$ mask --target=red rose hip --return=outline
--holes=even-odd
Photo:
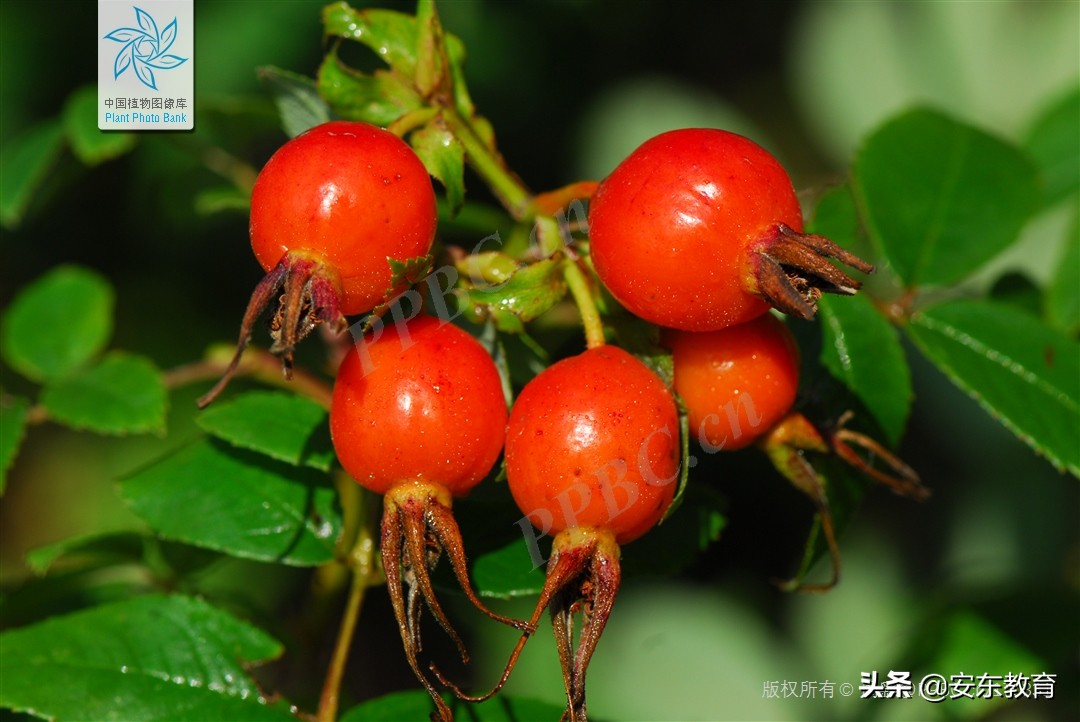
[[[406,324],[388,325],[375,340],[363,339],[345,356],[335,380],[330,419],[332,437],[339,461],[354,480],[375,493],[385,494],[395,485],[412,480],[436,482],[456,498],[465,495],[488,474],[501,453],[508,413],[501,378],[490,356],[480,343],[460,327],[432,316],[420,316]]]
[[[556,533],[572,527],[601,527],[613,530],[620,545],[633,540],[655,525],[672,500],[679,463],[678,416],[671,392],[650,369],[621,348],[605,344],[554,364],[530,381],[515,400],[508,424],[506,447],[507,483],[520,510],[545,532]]]
[[[270,271],[290,253],[306,256],[333,269],[340,284],[340,308],[344,315],[364,314],[380,302],[392,281],[388,258],[404,260],[429,253],[437,225],[436,199],[429,174],[410,146],[391,132],[363,123],[336,120],[316,127],[287,142],[273,155],[258,175],[251,198],[250,235],[253,252],[265,270]]]
[[[316,126],[290,140],[277,150],[259,173],[252,192],[250,218],[250,239],[255,256],[267,273],[253,293],[242,322],[240,336],[233,362],[217,385],[199,401],[200,407],[209,404],[227,384],[249,339],[254,322],[270,303],[281,297],[271,326],[274,339],[271,351],[281,357],[288,377],[295,345],[322,322],[343,329],[345,316],[369,312],[389,294],[392,275],[388,259],[401,261],[428,254],[434,239],[437,222],[436,200],[429,173],[408,144],[390,132],[362,122],[333,121]]]
[[[337,457],[345,471],[368,490],[384,496],[380,548],[387,585],[410,667],[435,701],[439,720],[451,720],[451,712],[418,662],[421,645],[419,617],[421,599],[457,645],[464,661],[468,659],[463,645],[437,600],[429,573],[444,551],[467,598],[486,615],[522,630],[527,624],[491,612],[477,597],[470,582],[461,534],[451,511],[453,498],[464,496],[487,476],[501,453],[508,414],[501,379],[489,353],[465,330],[429,315],[390,327],[375,326],[382,335],[361,338],[342,361],[334,386],[330,414],[330,430]]]
[[[663,340],[673,354],[674,387],[687,410],[690,431],[709,451],[741,449],[754,442],[787,414],[795,400],[799,381],[799,355],[795,339],[783,321],[769,313],[747,322],[712,332],[668,331]]]
[[[469,696],[439,675],[457,696],[474,701],[486,700],[505,684],[530,634],[545,611],[550,611],[567,697],[566,720],[586,720],[585,677],[589,663],[609,617],[621,580],[620,562],[621,545],[636,539],[660,522],[673,500],[679,469],[679,433],[677,408],[671,392],[650,369],[621,348],[602,344],[550,366],[525,385],[512,407],[507,430],[506,461],[508,484],[520,511],[544,533],[555,533],[544,586],[526,630],[513,651],[498,684],[484,696]],[[580,633],[575,634],[572,617],[582,612]]]
[[[873,267],[822,237],[803,233],[801,208],[788,174],[771,154],[744,136],[716,129],[681,129],[657,135],[637,148],[602,181],[589,202],[590,253],[598,275],[616,299],[635,315],[658,325],[692,331],[717,330],[761,316],[770,306],[803,318],[813,317],[820,292],[854,293],[861,285],[827,261],[831,256],[866,273]]]

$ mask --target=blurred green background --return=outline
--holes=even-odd
[[[846,575],[839,588],[825,596],[784,595],[769,582],[794,571],[810,520],[810,506],[757,457],[711,458],[695,471],[694,482],[713,485],[729,498],[728,523],[720,542],[680,579],[628,579],[589,674],[589,709],[599,720],[1068,719],[1078,712],[1080,632],[1077,480],[1058,474],[913,353],[915,412],[900,451],[935,494],[921,506],[874,489],[841,541]],[[445,27],[465,40],[469,85],[480,112],[493,122],[505,158],[535,191],[603,175],[642,140],[664,129],[697,125],[728,128],[749,135],[778,155],[808,198],[840,179],[865,132],[912,103],[927,103],[1008,140],[1021,140],[1039,111],[1076,86],[1080,53],[1080,2],[672,2],[443,0],[439,5]],[[65,153],[20,224],[1,229],[0,301],[5,307],[19,288],[59,262],[79,263],[102,271],[118,289],[115,346],[147,354],[165,368],[197,359],[209,344],[234,338],[241,311],[261,273],[249,253],[244,212],[201,212],[206,192],[227,184],[204,160],[216,147],[257,169],[285,138],[254,68],[269,64],[311,76],[324,54],[318,0],[197,0],[196,129],[193,134],[143,134],[134,153],[90,169]],[[194,400],[202,387],[174,393],[168,438],[106,440],[45,425],[33,428],[15,463],[0,510],[0,582],[10,591],[27,575],[25,551],[76,534],[138,525],[113,494],[116,478],[193,435]],[[95,82],[96,4],[3,0],[0,11],[0,160],[35,124],[58,115],[72,91]],[[1008,706],[961,700],[932,705],[913,700],[767,698],[768,682],[860,683],[860,673],[905,668],[914,674],[1057,673],[1056,700]],[[353,700],[412,685],[384,597],[375,590],[364,609],[348,681]],[[259,618],[296,614],[295,573],[238,561],[206,582]],[[978,275],[983,285],[1012,270],[1040,283],[1059,260],[1059,240],[1077,209],[1072,199],[1035,220],[1022,242]],[[548,635],[540,633],[525,654],[510,690],[559,703],[563,690]],[[495,627],[473,629],[478,684],[493,678],[512,640]],[[4,367],[0,384],[15,391],[23,382]],[[470,199],[487,200],[478,180],[468,178]],[[528,600],[505,608],[528,616]],[[411,12],[413,3],[378,3]]]

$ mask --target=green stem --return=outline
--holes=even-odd
[[[466,157],[473,168],[482,178],[515,220],[524,220],[532,200],[531,194],[520,179],[509,170],[500,155],[486,144],[477,133],[470,122],[451,107],[444,107],[442,114],[445,123],[464,148]]]
[[[525,220],[535,212],[532,195],[518,177],[509,170],[500,155],[488,146],[476,132],[471,123],[451,107],[444,107],[442,115],[445,123],[463,146],[468,160],[515,220]],[[573,259],[567,258],[564,267],[564,276],[580,313],[588,348],[593,348],[606,343],[602,320],[595,303],[589,283],[581,269]],[[561,249],[563,245],[561,233],[555,218],[547,215],[536,215],[536,220],[541,251],[546,255],[551,255]]]
[[[391,123],[387,126],[387,130],[402,138],[411,131],[425,124],[438,114],[438,109],[433,107],[424,107],[407,113]]]
[[[606,344],[606,339],[602,319],[594,299],[592,288],[581,267],[572,256],[568,255],[563,259],[563,272],[565,281],[578,309],[583,327],[588,348],[594,348]],[[548,258],[566,247],[562,228],[553,216],[541,215],[536,218],[537,243],[542,254]]]
[[[317,713],[315,718],[316,722],[333,722],[337,717],[340,699],[340,689],[357,624],[367,588],[380,582],[378,566],[376,562],[377,538],[370,502],[374,497],[364,491],[358,501],[361,523],[355,543],[348,555],[346,562],[353,576],[334,649],[321,694]]]
[[[602,319],[594,300],[591,287],[580,267],[574,259],[568,257],[564,261],[564,276],[571,294],[579,310],[585,335],[587,348],[591,349],[607,344]]]

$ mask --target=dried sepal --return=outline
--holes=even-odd
[[[561,720],[573,722],[586,722],[585,683],[587,668],[607,622],[621,581],[620,550],[613,533],[608,530],[595,528],[571,528],[558,533],[554,538],[551,557],[548,561],[545,583],[528,624],[512,652],[499,680],[493,688],[481,695],[469,695],[447,678],[432,664],[432,670],[441,683],[460,699],[471,702],[482,702],[494,696],[507,682],[525,645],[546,610],[550,614],[567,696],[567,707]],[[582,619],[582,628],[575,647],[572,618],[579,613]]]
[[[430,574],[445,552],[460,585],[467,597],[478,609],[491,618],[520,630],[530,631],[536,626],[501,615],[487,608],[475,593],[468,575],[466,557],[460,532],[451,510],[452,497],[445,487],[419,479],[396,484],[385,496],[380,546],[388,590],[409,666],[434,701],[437,710],[432,718],[438,722],[452,722],[452,713],[436,686],[420,667],[419,654],[422,648],[421,617],[425,606],[455,644],[463,663],[469,663],[469,656],[463,642],[443,610],[435,593]]]
[[[869,274],[875,272],[872,265],[823,236],[798,232],[784,224],[777,224],[768,236],[756,242],[751,252],[755,260],[752,273],[747,282],[747,290],[760,296],[783,313],[809,320],[816,314],[818,301],[823,293],[851,295],[859,290],[861,283],[834,265],[830,260],[834,259],[863,273]]]
[[[341,290],[336,271],[320,260],[300,253],[288,252],[258,283],[250,298],[242,320],[240,332],[234,356],[218,382],[196,402],[199,408],[205,408],[222,392],[236,372],[245,349],[250,340],[255,322],[276,298],[278,302],[270,323],[270,330],[273,341],[270,351],[281,359],[284,377],[291,378],[294,347],[318,326],[324,323],[338,333],[345,328],[345,320],[340,309]]]
[[[850,412],[843,414],[831,428],[821,429],[799,412],[791,412],[761,438],[759,444],[777,469],[795,487],[807,496],[814,506],[831,559],[832,573],[830,580],[819,584],[807,584],[798,579],[780,581],[777,585],[786,591],[817,592],[828,591],[838,583],[841,575],[841,557],[825,484],[807,456],[807,452],[834,455],[857,470],[901,495],[921,501],[926,499],[931,492],[921,484],[917,472],[867,435],[845,428],[852,416]],[[888,470],[874,466],[877,460],[883,461]],[[867,459],[860,455],[855,447],[867,454]]]

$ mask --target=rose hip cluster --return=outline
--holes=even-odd
[[[781,473],[814,502],[833,564],[833,579],[817,586],[791,582],[786,587],[818,592],[833,587],[839,579],[840,559],[825,486],[803,452],[833,453],[862,472],[902,494],[922,499],[927,493],[913,470],[869,437],[844,427],[847,415],[824,429],[793,409],[799,383],[800,354],[793,333],[771,310],[806,320],[813,319],[822,293],[854,295],[862,284],[829,261],[834,259],[863,273],[873,273],[873,266],[823,236],[804,233],[800,205],[789,175],[769,152],[743,136],[717,129],[683,129],[663,133],[641,144],[601,183],[591,198],[589,213],[590,254],[598,276],[615,298],[634,314],[663,328],[662,342],[672,353],[675,391],[687,412],[689,427],[697,442],[708,452],[760,446]]]
[[[361,485],[384,498],[380,546],[391,601],[410,666],[435,701],[434,720],[452,719],[439,685],[468,701],[485,700],[501,688],[544,611],[550,612],[566,689],[566,719],[585,720],[585,674],[620,587],[620,549],[658,525],[673,504],[680,474],[680,407],[697,442],[709,452],[758,445],[816,505],[838,575],[839,558],[824,488],[802,452],[834,453],[905,494],[922,495],[915,473],[866,437],[837,425],[824,431],[793,410],[799,379],[799,355],[793,335],[772,309],[803,319],[813,318],[821,292],[852,294],[860,284],[830,262],[831,258],[866,274],[873,267],[821,236],[803,233],[801,210],[789,177],[772,155],[742,136],[718,130],[692,129],[664,133],[644,143],[597,186],[588,203],[588,251],[599,280],[626,310],[661,329],[660,339],[674,360],[671,386],[639,359],[616,345],[595,341],[583,352],[552,364],[521,388],[509,410],[500,373],[486,348],[450,320],[422,314],[396,324],[376,324],[349,349],[337,371],[330,411],[331,436],[342,468]],[[289,368],[295,344],[321,323],[341,331],[345,315],[366,314],[404,289],[394,288],[390,264],[430,253],[438,218],[430,176],[406,142],[384,130],[355,122],[330,122],[286,142],[260,173],[252,197],[251,240],[257,258],[267,272],[245,314],[235,358],[223,378],[199,403],[210,403],[235,371],[256,320],[273,301],[273,349]],[[554,535],[543,589],[530,620],[509,619],[486,608],[471,585],[462,538],[450,506],[490,475],[502,454],[510,493],[522,513],[541,533]],[[436,595],[430,573],[444,552],[467,598],[485,614],[523,632],[497,685],[486,694],[469,696],[434,666],[421,668],[420,616],[424,606],[468,657]],[[864,459],[856,448],[886,461],[888,474]],[[572,618],[583,617],[576,634]]]

